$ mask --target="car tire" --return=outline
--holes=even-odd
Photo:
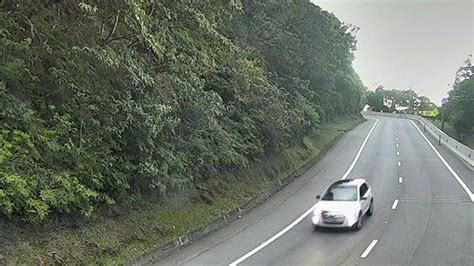
[[[367,212],[367,216],[369,216],[369,217],[373,215],[374,211],[373,199],[370,204],[369,208]]]
[[[363,224],[363,217],[362,213],[359,213],[359,217],[355,225],[354,229],[357,231],[358,231],[362,228]]]

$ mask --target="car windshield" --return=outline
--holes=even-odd
[[[357,187],[355,186],[335,186],[328,189],[328,190],[323,197],[322,200],[335,201],[356,201],[357,199]]]

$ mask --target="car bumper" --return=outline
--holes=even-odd
[[[338,228],[348,228],[353,226],[357,221],[356,219],[351,219],[347,217],[344,218],[342,222],[343,223],[325,222],[321,217],[315,216],[313,216],[312,221],[315,226],[319,227]]]

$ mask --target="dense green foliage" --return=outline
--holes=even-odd
[[[264,64],[270,73],[271,81],[279,87],[290,100],[290,104],[300,104],[308,107],[304,109],[307,113],[308,119],[314,116],[315,111],[326,120],[335,115],[360,112],[360,108],[365,102],[364,89],[359,78],[355,73],[351,64],[356,43],[352,34],[358,29],[349,25],[342,25],[336,17],[305,1],[294,0],[290,1],[258,1],[244,0],[244,7],[245,15],[235,20],[231,36],[243,47],[249,47],[251,57],[263,59]]]
[[[380,111],[387,112],[401,112],[415,114],[419,113],[421,111],[430,111],[437,107],[431,102],[430,99],[424,96],[419,96],[415,91],[411,90],[403,90],[393,89],[389,90],[385,89],[380,85],[375,91],[367,91],[367,103],[373,111],[380,112]]]
[[[339,115],[358,112],[364,102],[364,89],[351,64],[355,47],[354,30],[306,0],[228,1],[205,0],[201,1],[172,0],[140,1],[84,1],[23,0],[19,1],[2,1],[0,12],[0,213],[6,216],[19,216],[28,220],[44,220],[48,215],[65,213],[90,215],[96,206],[113,204],[126,199],[147,196],[164,197],[181,189],[193,189],[199,198],[202,182],[219,177],[222,172],[245,167],[263,155],[301,142],[303,136],[317,129],[320,122]]]
[[[210,204],[199,201],[181,201],[169,200],[161,202],[139,202],[125,205],[119,204],[110,207],[108,211],[112,216],[95,215],[86,221],[80,219],[59,223],[50,219],[40,224],[23,223],[15,221],[3,223],[0,232],[0,265],[34,265],[40,262],[46,265],[112,265],[125,264],[159,246],[209,224],[213,219],[218,219],[225,213],[233,212],[240,207],[244,206],[251,200],[258,202],[288,181],[293,180],[303,168],[314,164],[313,160],[323,155],[341,135],[365,120],[359,115],[339,117],[328,123],[322,124],[318,130],[304,137],[302,143],[262,158],[251,167],[230,173],[225,179],[211,179],[205,182],[214,199]]]
[[[457,73],[453,88],[449,93],[448,102],[446,109],[447,119],[454,128],[455,129],[458,140],[462,141],[465,136],[474,135],[474,66],[470,57],[465,61],[465,65],[460,68]]]

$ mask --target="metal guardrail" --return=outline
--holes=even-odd
[[[433,137],[437,139],[439,144],[446,147],[464,161],[469,166],[474,169],[474,150],[454,139],[449,136],[425,118],[419,116],[406,114],[389,113],[375,112],[360,112],[364,115],[379,116],[386,117],[403,118],[413,120],[417,122],[425,128]]]

